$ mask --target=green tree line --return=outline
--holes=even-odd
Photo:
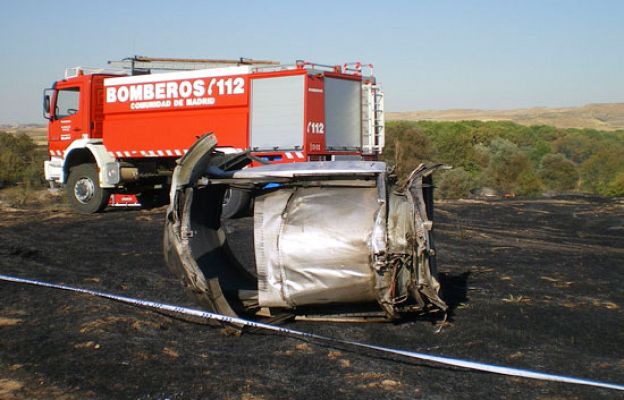
[[[509,122],[493,121],[489,122],[473,121],[447,122],[417,121],[388,121],[386,127],[386,144],[384,155],[386,161],[396,166],[397,175],[402,178],[422,162],[441,162],[454,166],[452,170],[441,172],[437,177],[438,192],[442,197],[455,198],[468,196],[471,189],[481,187],[490,187],[504,193],[531,196],[547,193],[581,192],[606,196],[624,196],[624,130],[609,132],[587,129],[560,129],[549,126],[524,126]],[[0,131],[0,186],[20,183],[26,187],[41,186],[43,179],[43,160],[47,158],[44,148],[37,147],[30,137],[24,134],[13,134]]]
[[[624,130],[610,132],[587,129],[561,129],[550,126],[525,126],[505,121],[470,121],[448,122],[418,121],[388,121],[386,127],[386,146],[383,154],[386,161],[396,166],[396,171],[400,179],[423,162],[441,162],[454,166],[452,170],[441,172],[437,177],[438,192],[442,197],[451,198],[466,197],[472,188],[489,187],[507,194],[533,196],[549,193],[581,192],[606,196],[624,196]]]

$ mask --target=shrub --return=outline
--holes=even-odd
[[[430,133],[431,140],[435,153],[436,161],[445,163],[451,165],[456,168],[464,167],[469,167],[474,157],[473,142],[473,138],[471,133],[467,127],[459,123],[455,123],[448,125],[444,125]]]
[[[544,141],[539,140],[530,148],[528,150],[528,155],[533,164],[537,168],[540,164],[541,160],[547,155],[551,153],[551,148],[550,144]]]
[[[0,182],[6,185],[13,185],[19,183],[23,183],[27,188],[40,185],[43,179],[43,153],[39,151],[31,138],[24,134],[19,134],[15,135],[0,131]]]
[[[431,161],[432,148],[430,140],[421,130],[414,127],[409,124],[397,124],[393,129],[389,129],[387,133],[386,144],[384,151],[384,159],[389,163],[396,166],[396,173],[401,178],[405,177],[421,163],[427,161]]]
[[[606,194],[613,196],[624,196],[624,171],[620,171],[608,184]]]
[[[597,152],[581,164],[580,171],[583,187],[594,193],[607,196],[612,195],[614,188],[616,188],[619,177],[624,171],[624,159],[621,154],[624,154],[624,148],[618,146],[614,146]]]
[[[543,157],[540,164],[539,175],[544,184],[548,189],[559,192],[571,190],[576,188],[579,179],[579,175],[575,164],[570,160],[566,158],[563,154],[558,153],[556,154],[548,154]]]
[[[467,197],[470,191],[475,185],[474,179],[466,170],[459,168],[458,168],[442,173],[436,179],[437,193],[443,198],[460,198]]]
[[[525,196],[536,196],[542,194],[543,190],[543,186],[542,182],[538,176],[532,168],[523,171],[518,177],[517,182],[517,194]]]
[[[489,161],[489,148],[481,144],[475,144],[473,150],[473,156],[474,164],[479,170],[483,169],[488,167]]]
[[[526,155],[513,143],[508,140],[500,138],[494,138],[489,146],[490,156],[488,166],[484,172],[484,181],[498,189],[508,193],[513,193],[518,190],[519,178],[524,175],[530,176],[534,174],[531,163]]]

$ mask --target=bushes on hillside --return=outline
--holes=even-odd
[[[14,135],[6,132],[0,131],[0,182],[3,186],[21,183],[27,188],[36,186],[40,186],[43,180],[43,158],[44,152],[38,150],[31,138],[24,134],[20,134]]]
[[[607,187],[607,195],[620,196],[624,196],[624,172],[619,172],[609,183]]]
[[[534,174],[531,164],[526,154],[519,149],[517,145],[506,139],[498,137],[493,139],[488,147],[490,156],[488,165],[483,174],[483,180],[488,186],[492,186],[506,193],[512,193],[520,191],[520,181],[524,184],[531,184]],[[529,192],[532,189],[528,188]]]
[[[430,138],[433,145],[434,153],[436,156],[436,161],[470,170],[474,159],[473,138],[470,132],[463,129],[461,125],[457,124],[450,124],[439,127],[439,129],[427,129],[427,134]]]
[[[624,131],[606,132],[583,129],[563,129],[547,126],[524,126],[505,121],[482,122],[478,121],[444,122],[421,121],[417,122],[401,121],[391,121],[387,123],[385,157],[387,162],[398,165],[397,172],[400,177],[414,168],[422,161],[443,162],[455,166],[455,171],[440,173],[437,179],[440,194],[444,197],[464,197],[472,187],[488,186],[505,193],[532,196],[545,192],[565,192],[580,190],[595,194],[614,196],[624,196],[624,137]]]
[[[396,172],[398,176],[403,177],[416,168],[420,163],[432,160],[432,149],[430,139],[422,131],[407,127],[397,129],[391,137],[386,139],[385,154],[385,158],[391,164],[396,166]]]
[[[539,176],[547,189],[557,192],[564,192],[574,190],[577,186],[579,179],[579,175],[575,164],[560,153],[548,154],[541,159],[540,165]]]
[[[470,190],[474,187],[476,183],[473,177],[466,171],[462,168],[458,168],[440,173],[435,182],[437,187],[436,193],[438,193],[441,197],[450,199],[463,198],[467,197],[470,193]]]
[[[624,174],[624,146],[603,149],[595,153],[581,164],[580,168],[582,179],[583,188],[591,192],[606,196],[620,196],[624,195],[624,191],[622,185],[622,174]]]

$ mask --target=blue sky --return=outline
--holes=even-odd
[[[372,63],[386,93],[387,111],[459,108],[481,108],[496,109],[541,106],[574,106],[599,102],[624,102],[624,1],[575,0],[475,1],[392,1],[215,1],[58,1],[7,0],[0,3],[0,122],[41,122],[41,90],[62,77],[66,66],[104,66],[107,61],[134,55],[206,58],[233,58],[244,57],[279,60],[286,63],[301,59],[330,64],[359,60]]]

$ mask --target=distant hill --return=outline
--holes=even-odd
[[[47,126],[40,124],[0,124],[0,131],[10,133],[12,134],[23,133],[31,137],[36,144],[42,146],[47,144]]]
[[[606,104],[589,104],[581,107],[559,108],[541,108],[543,107],[524,109],[497,110],[460,109],[442,110],[431,110],[408,112],[386,112],[386,120],[421,120],[444,121],[472,120],[489,121],[500,121],[507,120],[524,125],[549,125],[561,128],[586,128],[611,131],[620,129],[624,129],[624,103],[608,103]]]

